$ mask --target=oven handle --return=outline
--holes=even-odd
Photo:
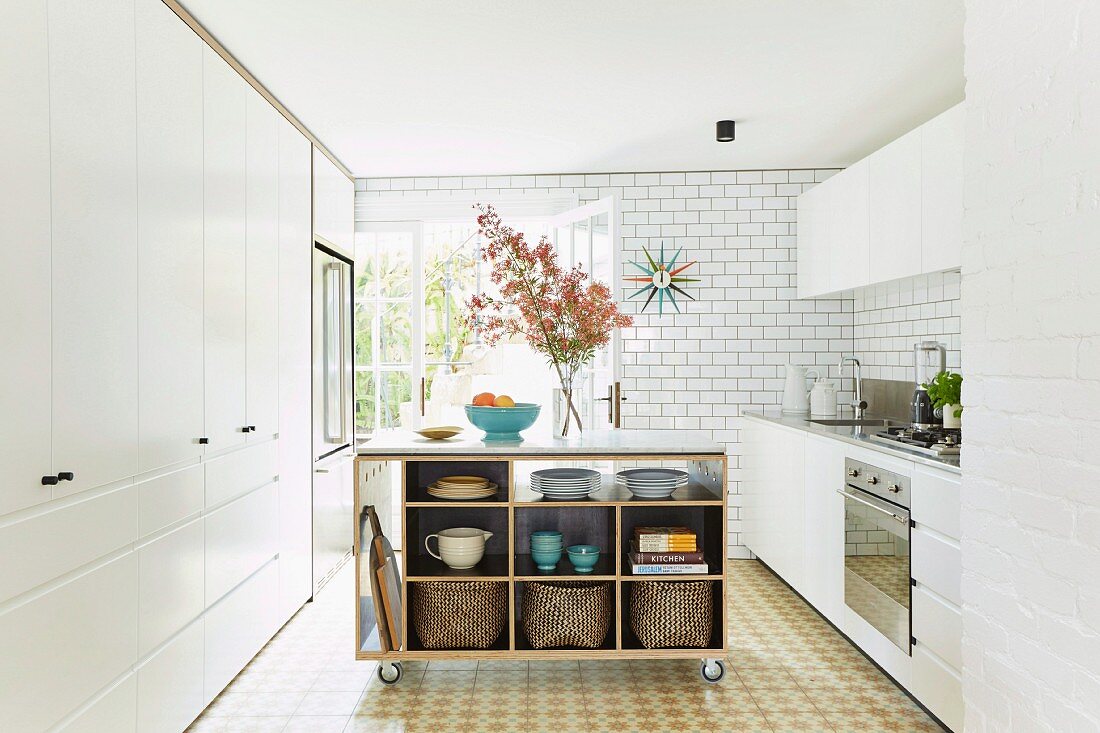
[[[905,525],[909,525],[909,518],[906,516],[899,515],[881,507],[876,504],[862,498],[853,494],[837,488],[836,492],[846,498],[857,502],[884,514],[891,516],[895,520]]]

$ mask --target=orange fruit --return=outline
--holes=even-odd
[[[494,402],[494,406],[499,407],[515,407],[515,402],[510,396],[506,395],[501,395],[496,397]]]
[[[484,392],[473,396],[472,405],[477,406],[493,406],[496,398],[494,394],[488,392]]]

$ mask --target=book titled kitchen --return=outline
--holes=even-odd
[[[637,543],[632,541],[631,546],[632,551],[629,556],[631,562],[639,565],[654,564],[658,565],[669,564],[697,564],[704,563],[704,552],[640,552]]]

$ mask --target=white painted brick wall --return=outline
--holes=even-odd
[[[729,448],[731,471],[729,551],[732,557],[748,556],[740,541],[738,441],[738,418],[743,408],[779,405],[786,361],[816,366],[835,377],[840,355],[853,350],[853,300],[796,300],[795,263],[796,195],[833,174],[833,170],[776,170],[760,171],[672,172],[431,178],[361,179],[356,183],[360,202],[370,198],[474,199],[491,203],[494,194],[528,192],[545,194],[574,193],[582,203],[616,193],[621,199],[621,227],[624,260],[642,258],[641,248],[685,247],[681,260],[699,260],[700,287],[690,291],[699,301],[685,303],[683,314],[656,315],[653,307],[640,315],[641,301],[625,301],[622,309],[635,316],[635,326],[623,334],[623,387],[630,399],[623,405],[624,427],[633,428],[706,431]],[[621,300],[629,288],[619,282]],[[839,399],[851,401],[847,390]]]
[[[964,688],[967,731],[1100,731],[1100,132],[1100,3],[1079,0],[1009,3],[998,0],[967,0],[965,33],[967,92],[962,337],[967,346],[964,368],[967,441],[963,456]]]

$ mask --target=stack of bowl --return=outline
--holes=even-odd
[[[533,532],[530,537],[531,553],[532,558],[539,570],[548,571],[555,570],[562,555],[563,541],[561,532],[548,530]]]

